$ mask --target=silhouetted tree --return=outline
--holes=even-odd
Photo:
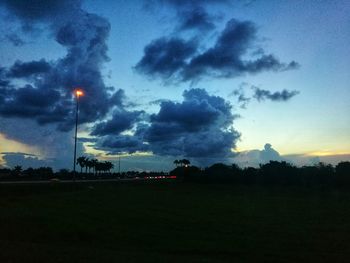
[[[90,161],[88,157],[86,157],[84,162],[85,170],[85,174],[87,174],[88,166]]]
[[[88,169],[89,174],[92,167],[93,168],[94,167],[93,160],[89,159],[88,158],[85,164]]]
[[[17,165],[17,167],[16,165],[13,169],[14,174],[17,176],[19,176],[21,174],[22,170],[22,166]]]
[[[336,165],[335,169],[335,173],[337,185],[341,186],[350,185],[350,162],[346,161],[348,162],[341,162]]]
[[[106,162],[108,172],[111,173],[111,169],[115,168],[114,167],[114,164],[108,161],[109,162]]]
[[[77,165],[78,163],[81,169],[81,173],[82,175],[82,170],[84,166],[85,168],[86,162],[86,157],[82,156],[78,158],[77,159]]]
[[[96,171],[96,167],[98,164],[98,160],[96,159],[92,159],[91,161],[91,165],[93,169],[94,174],[96,175],[97,169]]]
[[[263,178],[261,178],[263,183],[266,184],[284,184],[282,185],[291,184],[296,184],[297,182],[297,168],[289,163],[288,163],[284,161],[280,162],[276,161],[269,161],[271,162],[261,165],[260,164],[260,168],[259,175]]]

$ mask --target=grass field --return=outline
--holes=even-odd
[[[279,189],[222,185],[168,183],[103,183],[72,185],[68,184],[28,185],[0,185],[0,262],[168,262],[341,262],[350,262],[350,194],[344,191],[327,190],[321,191],[297,190],[283,188]]]

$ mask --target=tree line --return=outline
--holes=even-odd
[[[0,180],[41,180],[57,178],[70,180],[75,177],[76,179],[125,178],[163,178],[168,175],[175,176],[179,181],[205,183],[224,183],[254,185],[276,185],[313,186],[350,186],[350,162],[341,162],[334,166],[329,164],[319,163],[315,165],[298,167],[284,161],[271,161],[258,167],[249,167],[241,168],[235,164],[229,165],[221,163],[217,163],[203,169],[192,165],[189,160],[185,159],[174,161],[176,168],[168,173],[160,172],[145,172],[131,171],[120,173],[111,172],[114,166],[111,162],[103,162],[82,156],[77,159],[77,163],[80,167],[80,173],[74,173],[66,169],[62,169],[55,173],[51,167],[30,168],[23,170],[21,166],[16,166],[12,169],[4,168],[0,170]]]
[[[76,163],[77,164],[79,165],[81,169],[80,173],[82,174],[83,172],[83,168],[85,168],[85,173],[90,173],[92,168],[92,170],[94,174],[101,173],[107,173],[105,172],[111,173],[111,169],[115,168],[114,167],[113,163],[112,163],[108,161],[101,162],[96,159],[89,159],[88,157],[82,156],[80,157],[78,157]]]
[[[227,183],[253,185],[277,185],[312,186],[350,186],[350,162],[341,162],[334,166],[330,164],[319,163],[315,165],[298,167],[284,161],[270,161],[269,163],[261,164],[258,168],[252,167],[241,168],[235,164],[229,165],[221,163],[214,164],[204,169],[194,166],[178,166],[169,173],[181,178],[183,181],[209,183]]]

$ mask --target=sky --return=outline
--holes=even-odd
[[[283,160],[299,165],[313,164],[321,161],[334,164],[350,160],[350,16],[350,2],[346,0],[293,0],[288,1],[236,0],[151,0],[147,1],[33,0],[29,7],[26,0],[0,0],[0,166],[11,167],[18,164],[27,167],[51,166],[57,169],[72,167],[73,162],[75,103],[74,90],[78,87],[84,91],[84,96],[80,98],[78,139],[78,155],[116,162],[121,156],[123,170],[168,170],[173,168],[173,159],[186,158],[202,168],[216,162],[235,163],[243,166],[256,165],[272,160]]]

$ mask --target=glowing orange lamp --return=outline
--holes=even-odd
[[[76,89],[75,91],[75,95],[78,97],[85,95],[84,94],[84,92],[80,89]]]

